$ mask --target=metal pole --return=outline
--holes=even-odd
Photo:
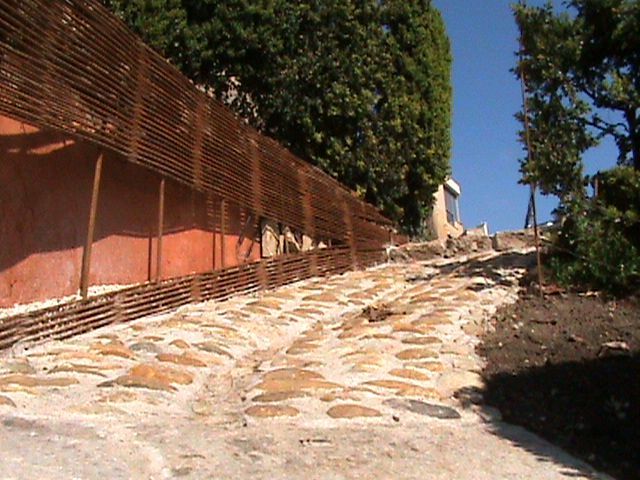
[[[95,167],[89,216],[87,234],[85,246],[83,252],[80,285],[80,290],[82,298],[86,299],[88,295],[88,291],[90,270],[92,247],[95,229],[96,217],[103,160],[103,152],[100,151]]]
[[[163,177],[160,182],[159,192],[158,215],[157,247],[156,256],[156,280],[160,281],[162,274],[162,248],[163,240],[164,220],[165,198],[165,180]]]

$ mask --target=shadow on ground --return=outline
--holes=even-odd
[[[486,403],[499,409],[506,422],[525,427],[597,468],[612,475],[619,480],[640,479],[640,428],[640,403],[640,354],[627,357],[612,357],[582,362],[574,362],[532,368],[515,374],[507,373],[496,374],[488,377],[484,397]],[[495,426],[495,433],[510,439],[525,448],[529,448],[508,427],[497,422]],[[550,452],[536,452],[538,456],[546,457]]]
[[[505,422],[521,426],[536,433],[598,469],[620,480],[640,479],[640,305],[636,299],[621,301],[607,301],[596,297],[576,294],[564,294],[543,299],[533,296],[523,296],[516,304],[500,310],[494,320],[495,329],[486,335],[477,351],[486,358],[484,403],[500,410]],[[506,426],[496,421],[495,433],[519,443]],[[548,456],[548,452],[534,452],[542,457]]]
[[[491,421],[494,433],[533,453],[541,460],[566,466],[566,477],[581,476],[600,478],[589,465],[620,480],[640,479],[640,350],[640,301],[636,298],[621,300],[606,300],[594,295],[568,293],[542,298],[524,293],[516,304],[500,309],[493,321],[494,329],[485,335],[478,351],[486,360],[484,393],[460,391],[456,394],[462,402],[478,402],[481,396],[485,405],[499,409],[504,421]],[[536,254],[513,252],[494,257],[452,263],[440,268],[440,273],[471,277],[482,276],[499,285],[513,285],[514,278],[504,274],[506,269],[515,267],[529,270],[519,283],[523,286],[530,284]],[[536,434],[581,460],[577,461],[561,450],[544,443],[518,426]],[[477,284],[478,291],[486,287]]]
[[[450,263],[439,268],[440,274],[447,274],[454,273],[459,276],[467,276],[471,278],[481,276],[490,280],[499,285],[510,286],[513,284],[513,279],[504,276],[504,270],[516,268],[531,269],[535,264],[535,254],[530,252],[528,253],[512,252],[495,257],[485,258],[481,258],[469,261],[462,260]]]

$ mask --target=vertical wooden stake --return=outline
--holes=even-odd
[[[162,274],[162,244],[163,240],[164,218],[165,190],[165,180],[163,177],[160,182],[159,193],[158,216],[158,230],[156,260],[156,280],[160,281]]]
[[[289,254],[289,248],[288,235],[290,231],[291,230],[287,227],[285,227],[284,232],[284,252],[285,254]]]
[[[528,114],[527,90],[526,77],[522,62],[523,60],[522,53],[523,49],[522,36],[522,30],[519,38],[520,50],[519,54],[520,64],[520,69],[521,90],[524,118],[525,136],[525,140],[527,148],[527,160],[529,164],[533,161],[533,155]],[[536,205],[536,184],[532,182],[531,187],[532,210],[534,221],[534,238],[536,250],[536,257],[538,274],[539,288],[539,295],[544,298],[544,292],[542,266],[539,238],[538,233]],[[524,0],[521,5],[526,5],[526,0]]]
[[[225,259],[225,252],[226,220],[226,200],[222,198],[221,203],[221,250],[221,268],[225,268],[226,264]]]
[[[103,159],[103,152],[100,151],[95,168],[89,217],[86,241],[82,259],[82,266],[80,284],[80,290],[82,298],[86,299],[88,295],[88,291],[90,270],[92,247],[94,237],[99,190],[100,185]]]
[[[342,199],[343,219],[345,226],[347,238],[345,239],[348,247],[350,248],[351,260],[352,268],[357,271],[358,265],[357,254],[354,235],[353,232],[353,226],[351,213],[350,208],[345,198]]]
[[[212,270],[216,270],[216,257],[217,243],[216,238],[215,217],[215,213],[212,213],[213,217],[212,222]],[[215,205],[215,200],[212,199],[212,212],[214,211]]]

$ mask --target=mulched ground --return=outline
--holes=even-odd
[[[565,293],[543,299],[527,294],[515,304],[498,311],[494,332],[487,334],[478,351],[487,358],[485,402],[499,409],[507,422],[520,425],[535,432],[597,468],[621,480],[640,479],[640,298],[612,301],[606,301],[596,296]]]

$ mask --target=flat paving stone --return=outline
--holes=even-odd
[[[438,356],[437,352],[432,351],[434,350],[419,348],[414,348],[412,349],[407,349],[397,353],[396,358],[403,360],[417,360],[425,358],[434,358]]]
[[[458,391],[464,388],[469,388],[482,389],[484,386],[484,382],[481,376],[477,373],[466,371],[443,372],[436,382],[436,388],[443,399],[453,395]]]
[[[8,397],[1,395],[0,396],[0,406],[6,406],[16,408],[16,405],[13,400],[12,400]]]
[[[169,345],[174,346],[180,349],[189,349],[191,345],[187,342],[181,339],[177,339],[170,342]]]
[[[255,315],[266,316],[273,314],[272,310],[265,308],[257,306],[249,306],[249,305],[243,308],[244,312],[250,313]]]
[[[64,351],[66,352],[61,352],[55,355],[56,360],[85,360],[92,361],[98,363],[102,363],[104,360],[104,356],[100,354],[91,352],[83,351]]]
[[[383,416],[381,412],[375,409],[355,404],[344,404],[332,407],[327,411],[327,415],[336,419],[349,419],[361,417],[378,417]]]
[[[269,405],[256,405],[250,407],[245,410],[246,414],[253,417],[263,418],[280,417],[295,417],[300,413],[299,410],[291,406]]]
[[[306,359],[295,356],[284,355],[279,357],[274,358],[270,363],[272,367],[282,367],[303,368],[317,366],[321,365],[321,362]]]
[[[319,346],[318,344],[311,342],[304,341],[300,341],[295,343],[285,352],[290,355],[298,355],[308,353],[316,350]]]
[[[397,390],[418,386],[413,384],[401,381],[396,380],[384,379],[379,380],[373,380],[364,382],[360,385],[364,385],[378,387],[386,389]]]
[[[384,357],[380,355],[363,355],[358,357],[354,363],[354,367],[374,367],[378,369],[383,366],[386,362]]]
[[[417,400],[407,400],[389,399],[382,402],[386,405],[399,410],[404,410],[431,417],[441,419],[460,419],[461,415],[453,408],[446,406],[429,403]]]
[[[440,300],[438,297],[431,293],[424,293],[426,294],[422,294],[415,296],[411,297],[409,301],[413,304],[419,304],[432,303],[436,302]]]
[[[393,376],[415,380],[425,381],[430,379],[430,376],[426,374],[416,370],[404,368],[400,369],[394,369],[389,371],[389,374]]]
[[[370,300],[373,296],[374,295],[367,293],[363,292],[359,292],[355,292],[347,293],[346,296],[351,300]]]
[[[323,311],[318,309],[312,308],[297,308],[293,310],[290,313],[295,316],[299,316],[305,318],[314,317],[323,315]]]
[[[105,403],[124,403],[136,401],[140,399],[139,395],[135,392],[131,391],[121,390],[119,391],[112,391],[108,393],[104,394],[99,397],[98,401]]]
[[[270,371],[264,374],[263,377],[265,381],[274,380],[287,380],[294,381],[310,379],[323,379],[324,377],[319,373],[309,370],[297,368],[283,368]]]
[[[125,375],[119,377],[111,381],[105,382],[99,385],[104,387],[117,385],[127,387],[145,388],[152,390],[159,390],[173,392],[177,390],[173,384],[187,385],[193,382],[193,377],[190,373],[163,366],[151,364],[141,364],[134,367]]]
[[[282,302],[275,299],[262,299],[255,302],[248,304],[248,305],[271,310],[278,310],[282,308]]]
[[[429,316],[424,316],[412,321],[411,324],[418,326],[427,327],[434,326],[451,324],[452,320],[448,316],[440,315],[427,315]]]
[[[309,390],[316,391],[340,389],[342,385],[324,380],[315,378],[307,379],[302,378],[293,380],[289,379],[269,380],[264,381],[255,386],[256,389],[268,392],[281,392],[304,391]]]
[[[435,361],[425,361],[423,362],[417,362],[405,363],[405,366],[410,367],[422,369],[432,372],[442,372],[447,369],[442,363]]]
[[[287,300],[292,300],[297,299],[299,295],[293,291],[287,290],[276,290],[278,291],[271,292],[268,297],[263,300],[269,301],[274,300],[272,301]]]
[[[335,295],[330,293],[321,293],[319,294],[315,294],[306,296],[301,299],[304,301],[314,302],[327,303],[336,303],[341,300]]]
[[[279,391],[275,392],[270,392],[261,394],[254,397],[252,399],[253,402],[262,403],[266,403],[279,402],[295,398],[299,398],[308,397],[309,393],[302,391]]]
[[[321,396],[320,399],[321,401],[329,403],[338,400],[359,400],[361,390],[354,388],[347,388],[340,391],[331,392]],[[376,392],[370,391],[371,394]]]
[[[107,344],[97,343],[92,345],[91,349],[102,355],[109,356],[115,356],[124,358],[131,359],[135,358],[135,353],[121,342],[113,341]]]
[[[410,386],[403,388],[399,389],[394,393],[400,397],[407,397],[430,398],[441,398],[438,393],[434,388],[431,388],[419,386]]]
[[[152,341],[144,341],[140,342],[137,342],[130,345],[129,348],[134,352],[144,352],[148,353],[157,354],[162,352],[162,347],[156,343]]]
[[[397,338],[394,335],[385,333],[374,333],[376,334],[367,335],[363,337],[363,340],[371,339],[378,340],[393,340]]]
[[[338,335],[338,339],[343,340],[365,336],[372,334],[376,331],[375,327],[371,327],[368,325],[360,325],[352,327],[346,328],[343,332]]]
[[[194,346],[200,350],[219,355],[224,356],[230,359],[234,359],[234,357],[229,351],[222,347],[221,347],[219,343],[214,341],[208,341],[204,342],[198,343]]]
[[[423,334],[428,332],[430,330],[422,327],[410,324],[397,324],[392,327],[392,331],[396,333],[412,333]]]
[[[0,364],[0,370],[1,370],[7,373],[24,374],[35,374],[36,372],[35,368],[26,360],[22,360],[20,361],[12,361]]]
[[[156,390],[170,392],[174,392],[178,390],[175,387],[169,383],[153,378],[138,377],[129,375],[125,375],[119,377],[112,381],[104,382],[98,385],[100,387],[108,387],[119,386],[135,388],[143,388],[151,390]]]
[[[78,373],[103,377],[106,377],[106,375],[102,370],[102,368],[97,366],[91,365],[70,363],[68,364],[62,364],[56,366],[48,372],[49,374],[60,373]]]
[[[24,387],[66,387],[80,383],[77,379],[69,377],[41,377],[19,374],[13,374],[0,377],[0,386],[16,385]]]
[[[188,366],[199,367],[207,367],[207,363],[201,359],[186,352],[179,355],[170,353],[166,353],[158,354],[156,358],[161,362],[165,362]]]
[[[355,373],[374,373],[379,371],[381,365],[374,363],[357,363],[349,370]]]
[[[87,404],[83,404],[72,406],[65,410],[72,413],[78,413],[86,415],[105,415],[109,416],[114,415],[123,415],[127,412],[112,405],[101,403],[91,403]]]
[[[433,336],[415,336],[411,337],[402,339],[402,344],[415,345],[430,345],[435,344],[442,343],[442,340],[437,337]]]
[[[204,323],[206,324],[202,324],[202,328],[209,329],[220,330],[218,331],[226,332],[230,335],[232,336],[239,335],[238,329],[234,327],[228,325],[217,323]]]

